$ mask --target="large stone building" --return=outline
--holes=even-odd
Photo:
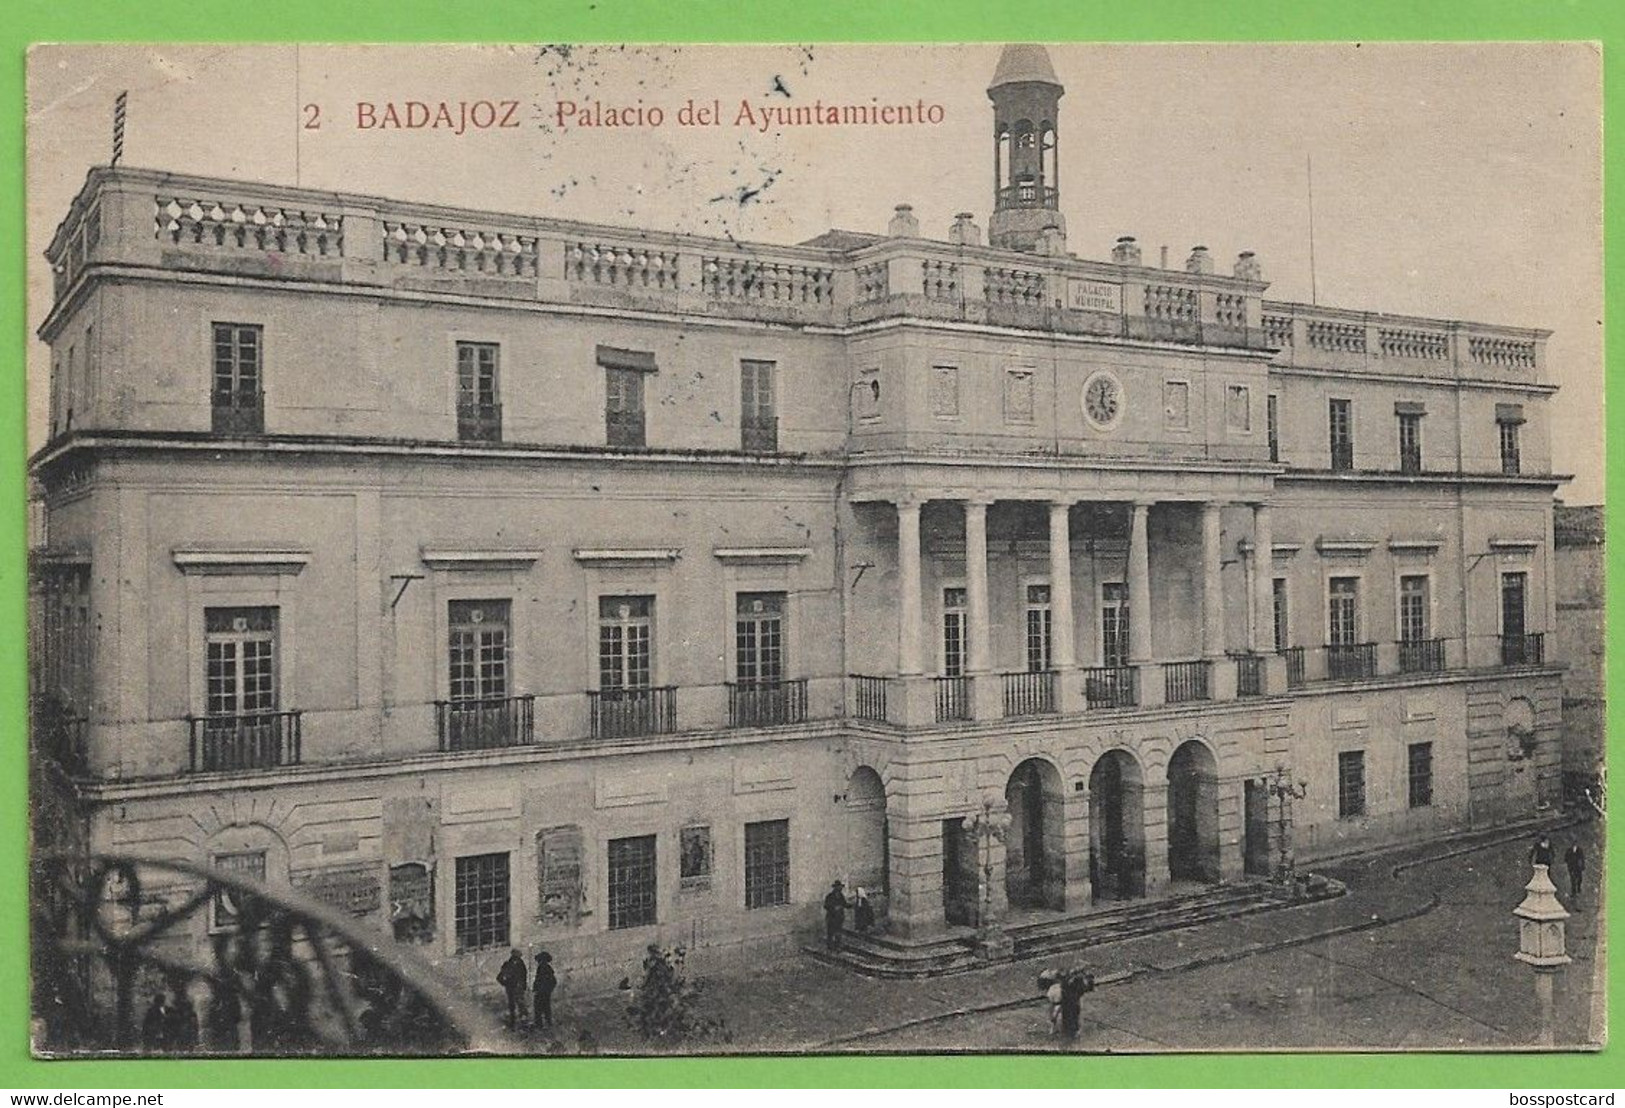
[[[1304,860],[1527,817],[1559,796],[1561,678],[1542,637],[1554,627],[1552,475],[1543,331],[1270,301],[1258,259],[1243,253],[1226,274],[1199,245],[1178,269],[1149,266],[1126,236],[1100,262],[1070,254],[1060,213],[1059,84],[1042,49],[1008,48],[990,90],[996,190],[986,246],[970,214],[931,239],[903,205],[884,234],[834,231],[797,246],[765,245],[121,167],[93,169],[49,246],[57,298],[39,333],[52,351],[50,438],[31,463],[47,503],[49,542],[34,554],[41,591],[39,748],[68,766],[91,848],[207,862],[338,903],[470,981],[488,981],[510,945],[549,947],[566,967],[624,969],[649,942],[782,944],[813,925],[832,878],[872,889],[896,934],[1091,904],[1274,870],[1289,848]],[[1306,794],[1284,813],[1271,786],[1300,782]]]

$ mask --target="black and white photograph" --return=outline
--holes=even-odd
[[[37,1057],[1591,1051],[1605,1044],[1601,56],[1595,43],[1352,43],[1199,45],[36,45],[28,59],[28,554],[32,1049]]]

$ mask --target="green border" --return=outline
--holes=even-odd
[[[1625,5],[1616,0],[1346,0],[1292,3],[1283,0],[1039,0],[985,5],[974,0],[572,0],[464,0],[280,0],[257,8],[220,0],[18,0],[0,19],[0,236],[0,442],[10,443],[0,462],[0,615],[0,720],[0,908],[0,1087],[34,1088],[580,1086],[1472,1087],[1552,1090],[1625,1085],[1620,1046],[1593,1055],[1278,1055],[1273,1056],[756,1058],[741,1059],[142,1062],[38,1063],[27,1057],[25,863],[25,560],[23,367],[25,363],[24,60],[28,44],[43,41],[479,41],[1444,40],[1597,40],[1605,44],[1607,208],[1625,211],[1625,103],[1620,58],[1625,55]],[[1625,607],[1619,574],[1625,554],[1610,546],[1609,627],[1613,639]],[[1610,272],[1625,272],[1625,235],[1610,223],[1605,256]],[[1618,294],[1607,297],[1610,356],[1625,316]],[[1609,501],[1625,474],[1624,455],[1608,464]],[[1614,698],[1609,715],[1610,734],[1625,721],[1625,698]],[[1625,876],[1617,848],[1607,867],[1616,892]],[[1611,998],[1619,992],[1622,959],[1616,958],[1609,974]],[[1609,677],[1625,676],[1620,654],[1609,651]],[[1618,919],[1618,895],[1609,897],[1610,919]],[[1622,401],[1609,373],[1609,399]]]

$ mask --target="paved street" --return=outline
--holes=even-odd
[[[1322,870],[1349,883],[1350,894],[1336,901],[1272,912],[1093,948],[1073,960],[1119,980],[1085,998],[1083,1030],[1071,1049],[1093,1052],[1258,1048],[1411,1048],[1528,1047],[1537,1040],[1539,1019],[1532,970],[1511,958],[1518,938],[1511,913],[1528,878],[1528,835],[1484,847],[1482,838],[1391,853]],[[752,971],[708,976],[707,1010],[728,1022],[732,1050],[1026,1051],[1055,1049],[1033,979],[1043,963],[1025,962],[923,981],[877,981],[800,957]],[[1574,963],[1556,978],[1556,1042],[1570,1047],[1596,1041],[1593,997],[1598,939],[1596,889],[1570,904],[1565,874],[1553,873],[1571,912],[1567,939]],[[561,998],[564,1049],[572,1049],[583,1031],[606,1053],[648,1050],[620,1016],[626,997]],[[1594,878],[1601,872],[1600,824],[1590,823],[1556,832],[1559,851],[1575,838],[1585,846]]]

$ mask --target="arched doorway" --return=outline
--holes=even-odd
[[[878,773],[869,766],[859,766],[848,778],[845,801],[846,877],[848,895],[855,895],[855,888],[863,887],[878,911],[883,909],[885,896],[889,889],[886,797],[883,783]]]
[[[1110,750],[1098,760],[1091,773],[1089,786],[1091,838],[1090,869],[1093,899],[1123,899],[1145,895],[1145,844],[1143,818],[1143,775],[1138,762],[1126,750]]]
[[[1192,740],[1179,745],[1170,760],[1167,773],[1168,866],[1170,879],[1216,883],[1220,880],[1218,814],[1218,776],[1216,760],[1211,750],[1202,742]]]
[[[1005,792],[1011,822],[1005,842],[1005,875],[1007,899],[1012,907],[1059,909],[1065,907],[1064,874],[1063,787],[1059,771],[1048,761],[1034,757],[1019,764],[1011,774]]]

